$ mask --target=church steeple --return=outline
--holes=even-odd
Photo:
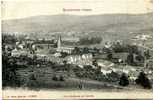
[[[60,49],[61,47],[61,36],[59,36],[58,39],[57,44],[57,48]]]

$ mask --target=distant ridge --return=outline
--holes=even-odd
[[[114,14],[94,15],[81,16],[75,15],[46,15],[34,16],[27,18],[18,19],[8,20],[2,20],[2,32],[22,32],[30,34],[30,33],[34,32],[39,34],[40,33],[60,32],[74,31],[85,32],[91,31],[108,32],[120,33],[135,32],[142,32],[140,31],[147,32],[152,32],[153,28],[153,13],[148,13],[146,14]]]

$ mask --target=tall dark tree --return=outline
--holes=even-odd
[[[68,54],[68,53],[65,52],[61,52],[61,57],[63,58],[69,55]]]
[[[92,65],[97,66],[98,66],[98,64],[96,60],[93,60],[92,63]]]
[[[138,78],[135,80],[136,84],[140,85],[147,89],[151,89],[152,87],[152,86],[150,81],[144,72],[140,72]]]
[[[80,49],[77,47],[76,46],[72,52],[74,54],[79,54],[80,53]]]
[[[84,47],[83,49],[83,53],[89,53],[89,48],[88,47]]]
[[[5,54],[3,54],[2,57],[2,66],[3,64],[2,69],[2,76],[3,74],[2,79],[2,83],[3,87],[8,86],[14,86],[12,87],[20,86],[20,81],[19,76],[16,71],[17,71],[17,67],[15,59]]]
[[[119,85],[124,86],[128,86],[129,85],[129,81],[127,75],[124,73],[123,73],[120,78]]]
[[[110,60],[113,58],[113,54],[111,52],[107,54],[107,59]]]
[[[151,57],[150,54],[149,50],[146,50],[144,53],[145,58],[148,59]]]
[[[129,65],[133,65],[134,63],[134,57],[133,53],[130,53],[127,57],[127,62]]]

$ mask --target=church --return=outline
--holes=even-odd
[[[57,52],[65,52],[69,54],[71,54],[74,49],[74,47],[66,47],[62,46],[62,41],[61,36],[59,36],[57,42],[57,50],[56,48]]]

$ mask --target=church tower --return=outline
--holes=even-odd
[[[59,36],[57,42],[57,49],[60,49],[61,47],[61,36]]]

